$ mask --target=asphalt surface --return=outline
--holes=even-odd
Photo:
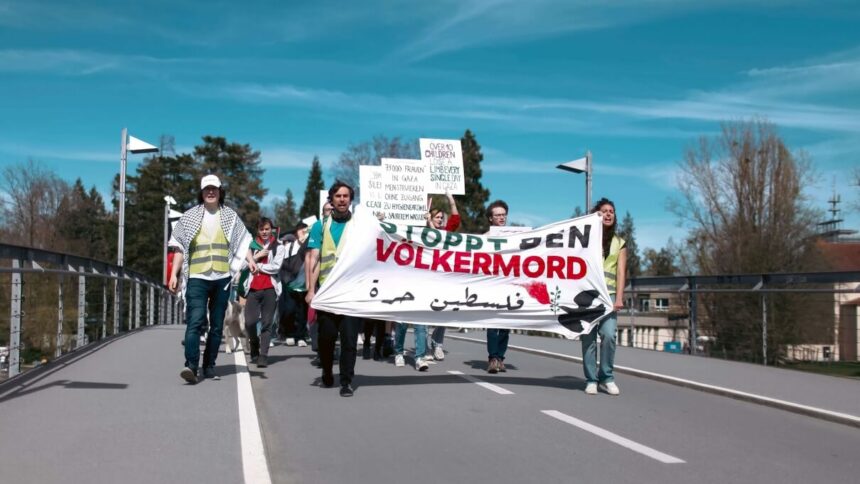
[[[601,482],[658,482],[855,483],[860,465],[860,432],[857,428],[625,374],[616,375],[622,395],[585,396],[580,364],[509,350],[506,373],[490,375],[485,372],[485,345],[447,338],[447,357],[424,373],[388,362],[357,361],[354,398],[340,398],[337,388],[320,388],[318,369],[310,365],[311,348],[277,346],[270,351],[270,367],[250,372],[271,481],[282,483]],[[236,375],[240,370],[226,354],[219,357],[220,382],[208,380],[191,387],[180,380],[182,326],[149,328],[83,350],[26,376],[0,385],[0,482],[68,483],[243,482]],[[752,374],[785,371],[710,360],[642,351],[642,366],[665,365],[664,370],[682,369],[686,376],[744,387]],[[790,372],[791,385],[813,388],[859,387],[856,381]],[[579,342],[514,336],[510,344],[578,354]],[[621,348],[616,364],[635,366],[638,351]],[[857,410],[857,399],[832,406],[845,411]],[[783,393],[785,399],[804,395],[797,389]],[[698,376],[698,360],[712,369]],[[483,332],[471,332],[462,336],[482,340]],[[734,382],[718,380],[735,371]]]
[[[447,358],[422,374],[409,367],[397,368],[390,362],[358,361],[354,398],[340,398],[337,388],[319,388],[319,371],[309,365],[309,348],[278,347],[273,350],[275,363],[252,379],[273,478],[279,483],[350,482],[400,483],[473,482],[513,483],[526,482],[707,482],[856,483],[860,450],[860,431],[855,428],[646,379],[617,375],[622,396],[585,395],[580,364],[508,350],[508,373],[493,375],[485,373],[485,346],[447,338]],[[548,410],[560,412],[685,462],[667,464],[547,415]],[[491,383],[514,393],[502,395],[448,372],[458,371],[475,380]],[[514,338],[521,344],[528,340],[552,341],[578,353],[579,342],[536,338]],[[483,332],[470,332],[468,338],[482,338]]]

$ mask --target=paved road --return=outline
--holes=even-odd
[[[274,482],[307,483],[375,482],[380,483],[492,482],[497,483],[540,482],[708,482],[857,483],[860,452],[860,431],[855,428],[654,381],[622,375],[617,378],[623,394],[619,397],[585,395],[580,365],[519,352],[508,352],[509,372],[492,376],[484,373],[485,357],[483,345],[450,340],[446,343],[447,358],[424,373],[382,362],[358,361],[355,398],[339,398],[337,390],[318,387],[318,370],[309,366],[309,349],[280,347],[273,351],[275,362],[263,373],[251,373]],[[606,438],[606,431],[649,449],[636,451]],[[493,384],[512,393],[500,394],[450,372],[461,372],[473,380]],[[569,417],[597,426],[598,435],[568,423]],[[469,333],[469,337],[481,337],[483,333]],[[560,420],[545,411],[555,411]],[[663,463],[675,459],[684,463]]]
[[[355,397],[348,399],[318,385],[319,370],[310,366],[310,348],[276,347],[271,352],[271,365],[262,372],[252,368],[251,380],[272,482],[280,483],[566,482],[754,482],[758,483],[857,482],[860,429],[629,375],[618,375],[622,396],[585,396],[579,364],[510,350],[507,374],[489,375],[484,372],[485,356],[483,345],[449,339],[447,358],[424,373],[388,363],[358,360]],[[219,358],[221,379],[188,387],[178,377],[182,356],[179,343],[184,327],[153,327],[85,349],[29,376],[0,386],[0,483],[15,482],[63,483],[244,482],[237,385],[245,369],[224,354]],[[549,344],[575,350],[577,343],[537,338],[516,338],[517,344]],[[822,384],[819,376],[799,374],[813,389]],[[854,380],[836,380],[847,385],[858,385]],[[466,336],[482,339],[480,331]]]

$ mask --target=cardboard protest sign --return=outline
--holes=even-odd
[[[427,139],[419,139],[421,154],[421,160],[427,164],[429,172],[427,193],[434,194],[443,194],[447,191],[452,194],[465,195],[465,182],[462,149],[460,140],[449,140]]]
[[[382,166],[359,165],[360,191],[360,196],[361,206],[366,208],[375,214],[383,211],[383,204],[385,200],[384,182],[385,184],[384,174]]]
[[[552,331],[572,338],[588,331],[611,311],[613,306],[605,283],[602,265],[602,224],[599,214],[562,221],[526,232],[497,237],[465,234],[377,221],[364,209],[354,216],[349,234],[337,263],[311,303],[314,308],[339,314],[440,326],[504,328]]]
[[[397,224],[416,225],[426,225],[425,215],[427,211],[427,193],[426,189],[427,181],[427,166],[419,160],[412,160],[381,158],[381,167],[384,181],[383,185],[384,197],[381,210],[385,214],[385,219]]]

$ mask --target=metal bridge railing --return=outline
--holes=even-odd
[[[737,274],[704,276],[650,277],[630,278],[625,289],[626,308],[619,313],[619,341],[622,345],[662,350],[660,336],[669,333],[680,336],[673,339],[682,344],[683,352],[765,363],[775,358],[806,359],[811,355],[818,360],[857,360],[857,317],[846,312],[860,295],[860,271],[840,272]],[[805,320],[794,328],[785,328],[786,320],[774,316],[779,310],[781,315],[794,308]],[[735,341],[734,347],[740,347],[734,357],[719,338]],[[728,319],[734,320],[735,324],[726,324]],[[648,322],[650,316],[656,323]]]
[[[181,323],[184,309],[179,297],[170,293],[160,282],[134,271],[92,259],[27,247],[0,244],[0,273],[10,275],[0,278],[0,380],[13,377],[22,372],[85,346],[93,342],[146,326]]]

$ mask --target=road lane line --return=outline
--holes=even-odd
[[[237,368],[237,382],[240,431],[240,438],[242,454],[243,475],[245,484],[271,484],[271,478],[267,462],[249,373],[243,350],[235,353],[235,364]]]
[[[670,455],[661,452],[623,437],[612,432],[555,410],[542,410],[541,412],[549,416],[574,426],[636,452],[666,464],[672,464],[685,463],[685,461]]]
[[[860,428],[860,416],[820,408],[742,391],[667,375],[624,366],[615,365],[614,369],[618,372],[714,394],[752,403],[771,407],[811,417]],[[507,348],[536,355],[577,362],[583,361],[580,357],[533,348],[515,345],[509,345]],[[448,335],[453,339],[484,344],[485,340],[454,335]]]
[[[508,390],[497,385],[496,385],[482,381],[470,375],[467,375],[460,371],[448,371],[449,374],[456,375],[461,377],[466,380],[476,384],[482,387],[501,395],[512,395],[515,393]]]

